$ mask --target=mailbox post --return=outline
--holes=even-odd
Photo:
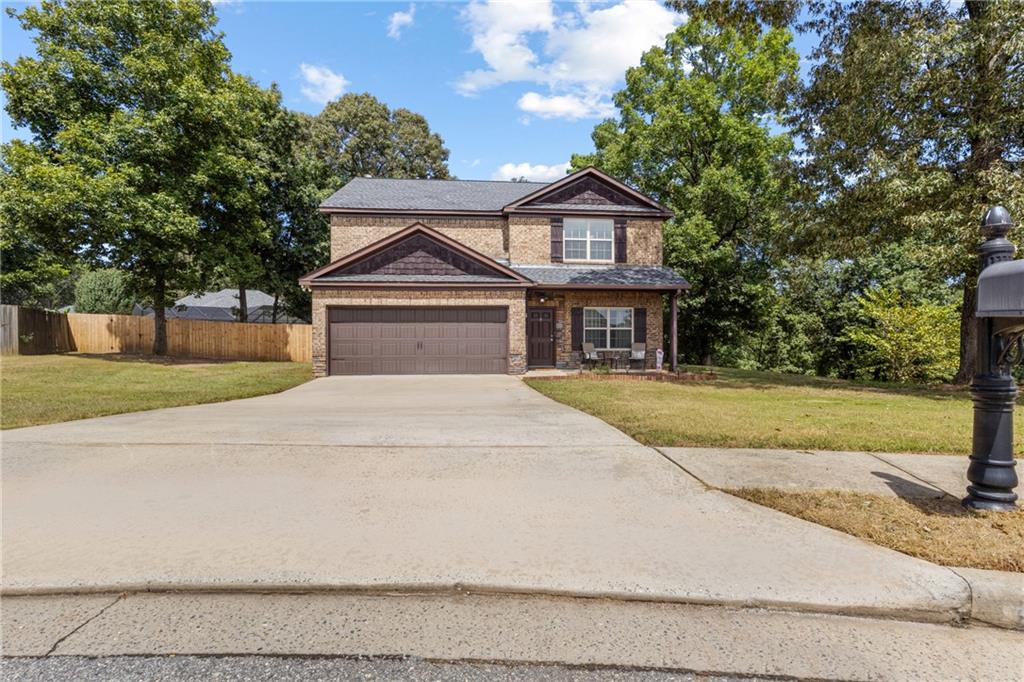
[[[1018,483],[1013,453],[1013,412],[1018,389],[1012,375],[1012,367],[1024,357],[1024,260],[1012,260],[1016,249],[1006,236],[1014,225],[1006,208],[996,206],[988,210],[982,220],[982,233],[985,239],[979,249],[981,264],[977,293],[977,372],[971,385],[971,394],[974,404],[973,445],[967,475],[969,482],[963,504],[968,508],[993,511],[1011,511],[1016,509],[1017,494],[1013,491]]]

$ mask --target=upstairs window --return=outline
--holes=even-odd
[[[564,218],[564,260],[613,262],[613,219]]]

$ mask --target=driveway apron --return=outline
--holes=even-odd
[[[707,489],[669,460],[599,420],[541,396],[512,376],[400,376],[322,378],[276,395],[223,403],[157,410],[3,432],[3,589],[5,594],[146,589],[303,590],[460,590],[543,593],[789,608],[811,611],[876,614],[942,621],[958,618],[970,601],[964,582],[950,571]]]

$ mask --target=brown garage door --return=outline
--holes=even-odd
[[[507,369],[507,308],[440,308],[382,307],[378,308],[329,308],[329,370],[332,375],[476,373],[505,373]]]

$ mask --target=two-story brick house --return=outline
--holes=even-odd
[[[330,218],[332,262],[299,280],[312,291],[314,374],[519,373],[533,367],[578,367],[584,342],[607,354],[627,354],[635,342],[646,344],[648,367],[663,344],[663,299],[669,295],[674,326],[677,296],[690,285],[662,262],[662,223],[671,215],[662,205],[590,167],[551,183],[355,178],[320,205]],[[676,366],[675,334],[670,334],[666,361]]]

